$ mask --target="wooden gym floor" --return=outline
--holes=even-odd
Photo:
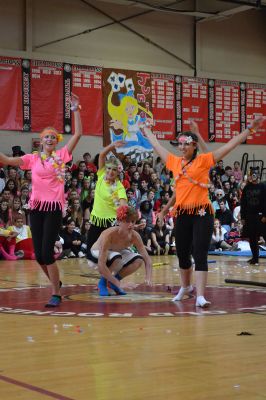
[[[196,309],[194,294],[181,302],[174,303],[170,301],[178,288],[179,280],[176,257],[153,257],[154,269],[154,286],[150,288],[143,286],[143,270],[128,278],[128,296],[119,297],[99,298],[96,289],[98,275],[96,270],[88,270],[85,259],[68,259],[59,262],[63,287],[64,300],[59,309],[45,309],[44,305],[50,294],[48,282],[34,261],[0,261],[0,400],[43,400],[47,399],[72,400],[156,400],[167,399],[196,400],[223,400],[227,399],[248,400],[266,400],[266,288],[254,286],[225,284],[224,279],[229,278],[266,282],[266,260],[261,259],[259,267],[248,266],[246,258],[234,257],[210,256],[209,275],[207,298],[213,302],[208,310]]]

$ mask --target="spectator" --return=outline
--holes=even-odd
[[[243,180],[243,174],[241,170],[240,163],[237,161],[235,161],[234,163],[233,174],[234,178],[235,176],[235,180],[238,184],[239,183]]]
[[[151,232],[151,236],[152,246],[156,251],[157,256],[158,255],[168,255],[170,247],[170,237],[169,230],[167,229],[165,224],[161,219],[157,218],[156,221],[155,225]]]
[[[234,226],[234,219],[231,210],[227,209],[226,206],[225,202],[224,200],[220,200],[219,204],[219,208],[220,209],[216,210],[215,216],[217,220],[218,219],[223,227],[225,228],[227,232]]]

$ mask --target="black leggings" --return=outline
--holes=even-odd
[[[195,271],[208,271],[208,260],[207,262],[209,248],[213,231],[214,221],[213,215],[207,213],[205,216],[186,214],[179,215],[176,220],[175,229],[175,239],[176,251],[179,262],[180,269],[188,269],[192,266],[191,256],[192,254],[195,262]]]
[[[87,239],[87,258],[90,259],[91,259],[91,255],[90,250],[93,244],[96,242],[103,231],[112,226],[113,226],[113,222],[107,222],[106,226],[102,226],[100,227],[93,224],[92,223],[88,232]]]
[[[31,210],[30,216],[30,220],[32,235],[34,249],[37,262],[41,265],[49,265],[55,263],[54,254],[54,246],[57,239],[62,222],[62,212],[59,208],[54,211],[47,211]]]

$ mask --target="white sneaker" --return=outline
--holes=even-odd
[[[196,307],[200,307],[205,308],[207,307],[212,303],[208,301],[203,297],[205,296],[197,296],[196,303]]]
[[[181,286],[178,293],[172,300],[173,302],[177,301],[181,301],[185,295],[187,295],[191,293],[194,289],[193,285],[191,285],[185,288]]]
[[[77,256],[71,251],[68,256],[70,258],[74,258]]]
[[[78,254],[79,258],[84,258],[85,256],[85,254],[81,251],[79,251]]]

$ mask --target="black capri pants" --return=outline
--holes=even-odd
[[[58,205],[56,210],[50,211],[41,211],[37,209],[31,210],[30,215],[30,225],[32,233],[32,237],[35,254],[37,262],[41,265],[49,265],[55,263],[54,254],[54,246],[58,236],[62,223],[62,212]]]
[[[208,271],[208,252],[213,231],[214,221],[214,217],[207,212],[204,216],[183,213],[177,217],[175,227],[175,239],[176,251],[179,262],[180,269],[189,269],[192,264],[191,256],[192,254],[195,262],[195,271]]]

